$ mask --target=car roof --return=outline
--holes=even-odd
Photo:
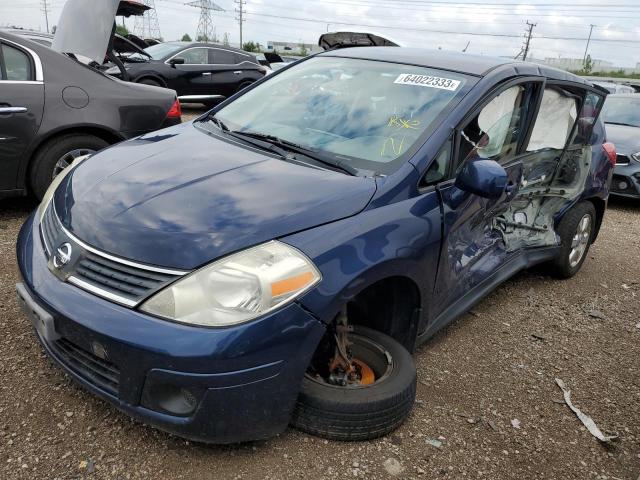
[[[617,93],[608,95],[608,98],[629,98],[640,99],[640,94],[638,93],[634,93],[628,92],[630,93]]]
[[[170,42],[163,42],[168,44],[177,45],[190,48],[197,47],[202,47],[215,48],[227,50],[233,52],[240,53],[244,54],[248,56],[255,56],[255,54],[253,53],[229,46],[214,43],[196,42],[191,42],[174,41]]]
[[[319,56],[332,56],[345,57],[410,64],[453,71],[481,77],[485,76],[498,67],[509,65],[517,66],[526,65],[533,67],[542,75],[552,79],[567,80],[588,85],[592,84],[583,79],[566,71],[534,63],[518,61],[506,58],[470,54],[458,52],[404,47],[355,47],[329,51],[319,54]]]

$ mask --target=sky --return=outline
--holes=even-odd
[[[316,43],[321,32],[349,29],[375,31],[409,46],[461,51],[467,47],[467,53],[515,57],[522,49],[527,21],[534,23],[530,54],[535,58],[583,58],[591,26],[594,25],[589,51],[592,58],[606,60],[622,67],[635,67],[640,61],[640,2],[636,0],[488,0],[297,0],[245,0],[244,41],[252,40],[265,45],[269,41],[282,41]],[[161,33],[165,40],[177,40],[187,33],[194,39],[201,10],[185,4],[190,0],[154,0]],[[42,0],[0,0],[0,26],[14,25],[45,30],[45,19],[42,10]],[[237,0],[215,0],[224,11],[212,13],[218,37],[227,32],[232,43],[239,42],[239,23],[236,19]],[[55,25],[66,0],[47,0],[49,7],[49,25]],[[133,31],[135,20],[129,18],[125,23]]]

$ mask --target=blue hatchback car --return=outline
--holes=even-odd
[[[564,279],[578,273],[598,232],[606,209],[615,153],[598,118],[606,93],[568,73],[533,64],[416,49],[370,47],[329,51],[289,66],[231,98],[197,120],[133,139],[77,162],[58,176],[38,209],[23,225],[16,250],[23,281],[16,290],[44,348],[54,361],[84,387],[141,421],[200,442],[229,443],[270,437],[291,425],[311,433],[338,440],[362,440],[387,434],[406,420],[414,401],[417,377],[410,352],[517,272],[543,262],[550,273]]]

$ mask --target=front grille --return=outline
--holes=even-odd
[[[60,262],[49,262],[51,271],[62,279],[94,294],[129,307],[134,307],[153,294],[187,273],[140,264],[104,253],[82,242],[65,229],[58,218],[52,202],[46,211],[41,222],[40,229],[48,259],[55,255],[60,245],[70,244],[70,261],[60,267]]]
[[[64,338],[54,341],[52,347],[60,358],[69,368],[82,377],[102,389],[114,395],[118,395],[120,376],[120,371],[115,365],[108,361],[104,360],[89,352],[81,348]]]
[[[629,194],[636,194],[638,193],[631,178],[619,175],[613,175],[611,186],[611,191],[616,193]]]
[[[74,276],[92,285],[106,290],[116,295],[122,296],[132,301],[136,302],[150,295],[167,284],[179,277],[173,275],[153,272],[121,264],[86,251],[84,257],[80,259],[75,269]]]
[[[618,154],[616,158],[616,165],[627,165],[630,163],[630,159],[628,156],[620,154]]]

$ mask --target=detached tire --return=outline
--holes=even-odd
[[[344,387],[327,384],[313,378],[309,375],[305,375],[291,422],[294,427],[310,434],[329,439],[343,441],[362,441],[386,435],[400,426],[408,417],[414,403],[416,391],[416,369],[410,353],[394,339],[380,332],[356,325],[349,338],[356,346],[360,342],[369,342],[369,346],[376,345],[388,354],[380,357],[390,367],[385,374],[371,385],[352,387]],[[380,370],[373,366],[371,361],[362,358],[375,370]]]
[[[48,140],[38,150],[34,157],[30,172],[30,184],[34,195],[40,200],[44,195],[53,178],[76,158],[83,155],[96,152],[108,146],[110,144],[102,139],[93,135],[77,133],[79,134],[68,134]]]
[[[547,265],[549,273],[555,277],[561,279],[567,279],[573,277],[581,268],[587,257],[590,246],[593,238],[593,234],[596,221],[596,214],[594,206],[589,202],[582,202],[577,204],[573,207],[565,214],[558,227],[557,232],[561,240],[561,250],[559,255]]]

